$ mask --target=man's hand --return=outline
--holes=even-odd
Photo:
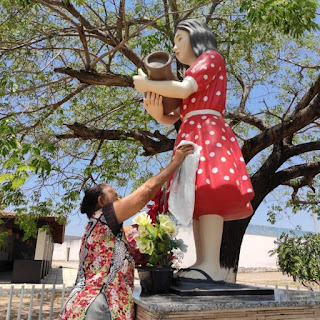
[[[184,145],[183,145],[176,149],[174,157],[173,157],[172,161],[180,166],[181,165],[183,161],[186,156],[193,153],[194,149],[194,148],[192,145],[188,144]]]

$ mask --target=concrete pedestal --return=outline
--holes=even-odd
[[[275,290],[275,296],[262,295],[202,296],[181,296],[173,294],[163,295],[156,295],[145,297],[140,297],[140,288],[136,287],[134,294],[134,300],[136,304],[136,320],[155,320],[160,319],[191,320],[212,320],[216,319],[223,320],[243,320],[247,319],[254,320],[275,320],[306,319],[311,320],[316,319],[320,319],[320,297],[319,293],[314,293],[291,291]]]

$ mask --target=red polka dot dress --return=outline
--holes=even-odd
[[[211,50],[202,54],[186,72],[186,79],[191,81],[196,91],[183,101],[180,110],[182,123],[175,142],[175,148],[183,140],[192,141],[201,147],[200,159],[196,177],[195,205],[193,218],[198,219],[201,215],[216,214],[222,216],[225,221],[245,218],[252,214],[252,208],[250,202],[254,195],[252,186],[240,148],[233,132],[222,116],[225,108],[227,80],[225,63],[223,58],[218,52]]]

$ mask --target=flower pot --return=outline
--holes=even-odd
[[[172,58],[167,52],[158,51],[150,54],[144,59],[144,64],[148,71],[150,81],[151,80],[178,80],[176,76],[172,72],[171,68]],[[182,99],[174,98],[163,97],[163,101],[164,113],[168,114],[179,108],[182,102]]]
[[[141,296],[146,296],[155,294],[170,293],[170,287],[173,275],[173,269],[168,267],[169,268],[155,267],[137,267],[138,272],[140,281],[141,289]]]

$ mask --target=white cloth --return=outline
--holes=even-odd
[[[182,140],[177,147],[187,144],[190,144],[194,146],[194,153],[186,156],[181,166],[177,169],[171,182],[169,192],[168,207],[170,212],[175,216],[178,221],[178,223],[187,226],[191,222],[193,215],[195,200],[195,186],[196,174],[198,167],[200,157],[200,153],[201,147],[194,143],[190,141]]]

